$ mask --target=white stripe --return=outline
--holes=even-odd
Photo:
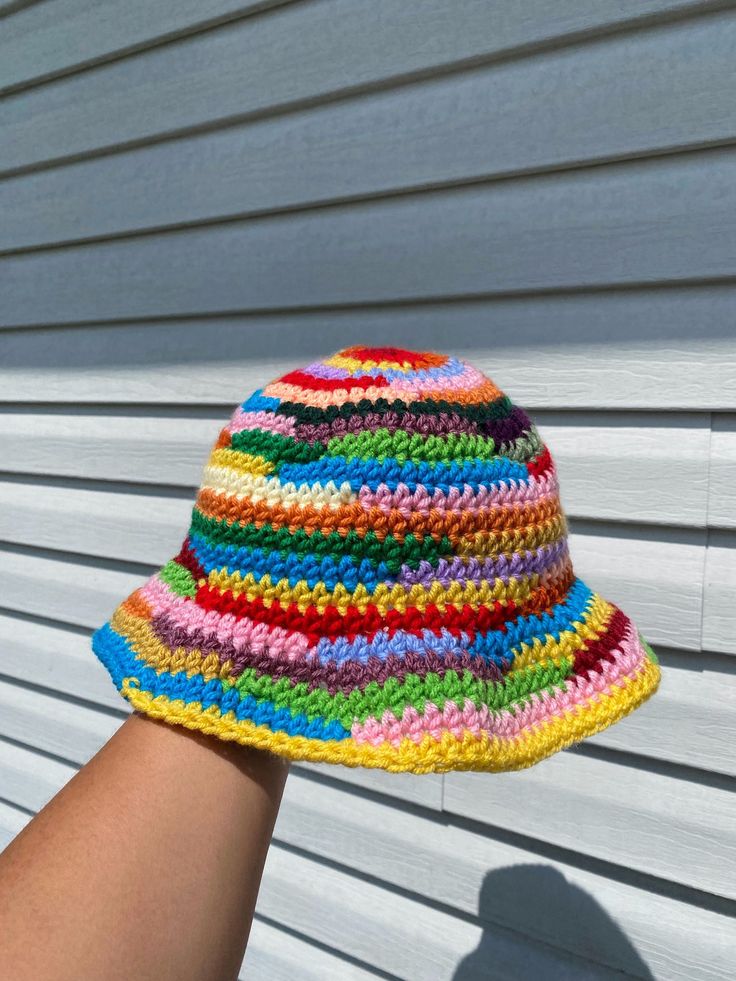
[[[254,502],[265,501],[272,506],[276,505],[306,507],[311,505],[317,508],[328,507],[334,509],[357,502],[359,498],[346,480],[339,488],[332,480],[323,485],[316,483],[312,485],[305,483],[298,487],[292,482],[282,483],[278,477],[247,474],[226,467],[208,466],[204,470],[201,488],[241,499],[248,498]]]

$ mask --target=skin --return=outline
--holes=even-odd
[[[0,977],[24,981],[220,981],[237,978],[248,937],[263,868],[288,771],[288,762],[268,753],[228,743],[133,714],[101,750],[28,825],[0,857]]]

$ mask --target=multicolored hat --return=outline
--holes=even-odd
[[[291,758],[419,773],[457,769],[499,771],[524,768],[611,725],[649,697],[659,685],[657,658],[628,617],[575,576],[568,551],[567,532],[553,461],[530,419],[481,372],[459,358],[390,348],[353,347],[275,380],[237,407],[216,441],[203,475],[189,530],[179,553],[122,603],[93,637],[93,647],[127,701],[148,715]]]

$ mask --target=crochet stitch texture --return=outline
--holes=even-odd
[[[618,721],[652,694],[660,681],[657,659],[628,616],[574,576],[553,460],[528,416],[479,371],[458,358],[391,348],[354,347],[276,380],[238,406],[212,449],[181,551],[124,601],[93,637],[93,647],[123,695],[139,712],[296,759],[421,773],[457,769],[498,771],[524,768]]]

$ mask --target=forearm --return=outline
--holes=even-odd
[[[0,857],[0,976],[20,981],[116,981],[133,977],[142,981],[222,981],[236,977],[247,939],[263,867],[288,768],[283,759],[133,715],[92,761],[52,800]]]

